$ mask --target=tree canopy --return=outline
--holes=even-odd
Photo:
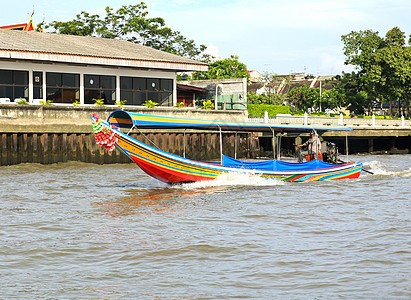
[[[165,25],[164,19],[157,17],[152,18],[148,17],[147,5],[143,2],[135,5],[124,5],[120,8],[116,10],[109,7],[105,7],[105,16],[101,17],[97,14],[93,14],[83,11],[79,14],[77,14],[75,19],[66,22],[54,21],[44,26],[53,33],[87,36],[92,36],[115,39],[121,39],[178,55],[194,59],[200,59],[207,46],[203,45],[197,46],[194,40],[188,39],[182,35],[179,31],[174,31]]]
[[[199,72],[195,72],[191,75],[193,80],[200,80],[230,78],[250,78],[247,70],[247,66],[243,63],[239,62],[239,57],[236,55],[231,55],[230,57],[223,60],[219,60],[214,62],[209,65],[208,71]]]
[[[309,108],[316,107],[320,100],[319,89],[315,88],[311,88],[310,89],[308,85],[301,85],[303,86],[293,88],[287,95],[287,98],[290,104],[297,110],[301,110],[305,111]]]
[[[411,47],[406,44],[406,35],[397,27],[388,31],[384,37],[380,37],[377,32],[370,30],[356,32],[354,31],[341,37],[344,44],[344,53],[346,57],[345,63],[356,66],[357,72],[346,74],[340,78],[336,85],[343,95],[345,103],[349,103],[358,110],[362,107],[369,107],[372,103],[377,101],[381,103],[386,102],[391,103],[395,101],[403,102],[409,115],[409,107],[411,99]],[[411,37],[408,42],[410,43]]]

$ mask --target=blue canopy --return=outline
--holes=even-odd
[[[291,170],[289,171],[319,169],[328,168],[336,165],[317,160],[313,160],[308,162],[300,163],[293,163],[275,160],[262,161],[256,162],[248,162],[239,160],[223,155],[223,166],[227,167],[231,167],[248,169],[265,170],[280,171],[284,171]]]
[[[311,125],[289,124],[274,124],[264,123],[242,122],[217,121],[213,120],[190,119],[162,116],[134,113],[121,110],[117,110],[110,114],[107,121],[111,124],[121,128],[129,129],[135,126],[141,129],[174,129],[178,128],[185,129],[221,130],[234,131],[261,132],[279,131],[286,132],[306,132],[313,129],[317,131],[321,131],[336,130],[340,131],[353,130],[349,127],[341,125]]]

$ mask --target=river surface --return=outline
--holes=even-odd
[[[0,168],[0,299],[411,299],[411,155],[393,156],[350,156],[351,160],[362,161],[373,175],[364,172],[359,179],[322,182],[294,183],[281,183],[258,178],[225,176],[213,182],[168,186],[148,177],[135,164],[99,165],[74,162],[50,165],[25,164]]]

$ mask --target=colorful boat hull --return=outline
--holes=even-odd
[[[247,174],[264,178],[285,181],[316,181],[359,178],[362,168],[362,164],[358,162],[335,165],[313,169],[301,169],[301,164],[295,163],[295,170],[292,166],[286,170],[276,170],[230,167],[219,164],[210,163],[192,160],[157,149],[134,139],[115,128],[106,122],[100,120],[103,126],[108,126],[114,134],[115,144],[115,148],[119,150],[133,161],[146,173],[152,177],[164,182],[173,184],[178,183],[193,182],[213,180],[223,173],[236,173]]]

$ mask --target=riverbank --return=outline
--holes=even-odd
[[[108,152],[96,144],[90,118],[92,112],[97,114],[103,119],[107,119],[110,113],[120,108],[114,106],[108,107],[84,106],[75,107],[71,106],[11,105],[0,105],[0,165],[11,165],[23,163],[39,163],[46,164],[71,161],[77,161],[101,164],[129,162],[129,158],[123,155],[118,151]],[[243,122],[246,117],[245,111],[224,111],[166,108],[161,107],[149,108],[143,107],[139,108],[127,108],[130,112],[195,119],[224,120],[235,122]],[[194,159],[209,160],[220,156],[219,137],[218,133],[190,130],[186,131],[186,155]],[[184,150],[184,130],[178,130],[144,130],[144,134],[164,150],[177,155],[182,155]],[[257,146],[246,132],[238,135],[239,143],[237,144],[239,157],[245,157],[259,147]],[[224,150],[234,155],[234,133],[223,133]],[[132,137],[144,142],[148,141],[141,134],[133,133]]]
[[[96,145],[90,121],[90,115],[96,112],[103,120],[119,107],[78,106],[80,107],[51,105],[22,105],[2,104],[0,108],[0,165],[11,165],[23,163],[39,163],[46,164],[70,161],[78,161],[102,164],[129,162],[129,159],[118,151],[109,152]],[[351,132],[328,132],[323,135],[324,139],[336,143],[341,153],[345,153],[347,138],[348,140],[348,153],[410,153],[411,143],[411,127],[406,123],[393,126],[361,123],[351,125],[355,130]],[[233,156],[237,147],[237,158],[254,158],[258,156],[266,156],[272,153],[272,135],[244,132],[237,135],[237,143],[233,132],[223,132],[223,148],[226,155]],[[223,111],[192,109],[181,109],[165,107],[148,108],[144,107],[127,107],[128,111],[139,113],[197,119],[222,120],[237,122],[252,121],[247,115],[246,111]],[[187,130],[185,136],[187,157],[200,160],[211,160],[220,157],[219,132]],[[145,135],[164,150],[182,156],[184,149],[184,130],[145,130]],[[331,124],[333,122],[342,122],[337,118],[319,118],[305,117],[279,116],[274,119],[263,119],[254,121],[284,124]],[[286,155],[293,155],[294,149],[295,137],[282,136],[281,151]],[[145,137],[140,134],[132,133],[133,137],[141,141],[146,141]],[[344,118],[343,122],[350,127],[350,122],[359,122]]]

